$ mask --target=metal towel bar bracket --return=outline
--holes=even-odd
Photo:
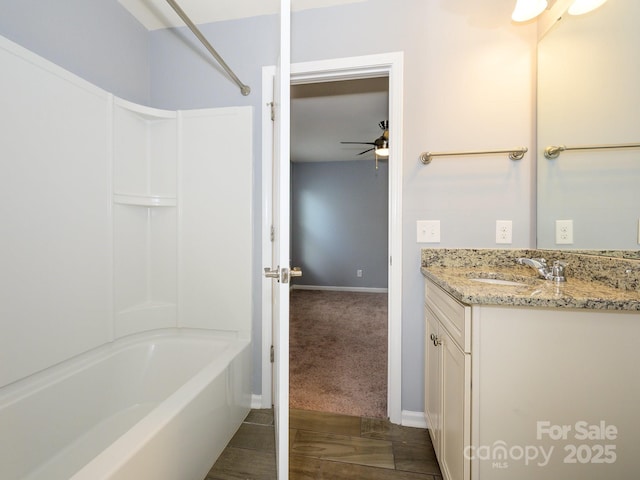
[[[628,144],[615,144],[593,145],[589,145],[568,147],[564,145],[554,146],[549,146],[545,148],[544,152],[544,156],[548,159],[553,159],[558,158],[561,152],[571,150],[581,150],[604,149],[613,149],[636,148],[640,148],[640,143],[632,143]]]
[[[438,156],[453,156],[470,155],[491,154],[508,153],[511,160],[521,160],[528,150],[526,147],[520,147],[518,148],[498,150],[476,151],[448,152],[424,152],[420,154],[420,161],[426,165],[430,163],[433,157]]]

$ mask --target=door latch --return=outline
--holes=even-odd
[[[294,267],[290,270],[287,268],[280,268],[272,269],[269,267],[264,267],[264,274],[266,278],[273,278],[278,280],[278,282],[285,284],[289,283],[289,279],[293,277],[302,277],[302,270],[298,267]]]
[[[279,267],[272,269],[269,267],[265,267],[264,270],[264,274],[266,278],[271,278],[278,279],[279,281],[280,276]]]

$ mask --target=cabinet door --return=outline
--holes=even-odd
[[[430,435],[436,452],[440,452],[441,412],[441,362],[442,348],[435,343],[433,339],[438,338],[439,332],[439,324],[435,316],[428,307],[425,307],[425,324],[426,322],[425,335],[425,390],[424,394],[425,404],[425,415],[428,425]]]
[[[440,464],[445,479],[454,480],[468,480],[470,476],[470,460],[464,456],[465,449],[470,443],[470,355],[464,353],[444,329],[440,329],[442,345],[437,348],[441,350],[442,372],[442,406],[441,410],[442,420]]]

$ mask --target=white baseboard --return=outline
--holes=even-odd
[[[304,285],[300,285],[292,284],[290,289],[305,290],[312,290],[335,291],[346,291],[350,292],[371,293],[388,293],[388,288],[359,287],[328,286]]]
[[[428,428],[424,412],[418,412],[403,410],[402,415],[401,424],[404,426],[420,428]]]

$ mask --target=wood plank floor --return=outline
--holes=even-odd
[[[290,480],[353,479],[365,478],[371,480],[443,480],[427,430],[394,425],[384,420],[302,410],[290,410]],[[272,410],[252,410],[245,421],[204,480],[276,480],[275,442]]]

